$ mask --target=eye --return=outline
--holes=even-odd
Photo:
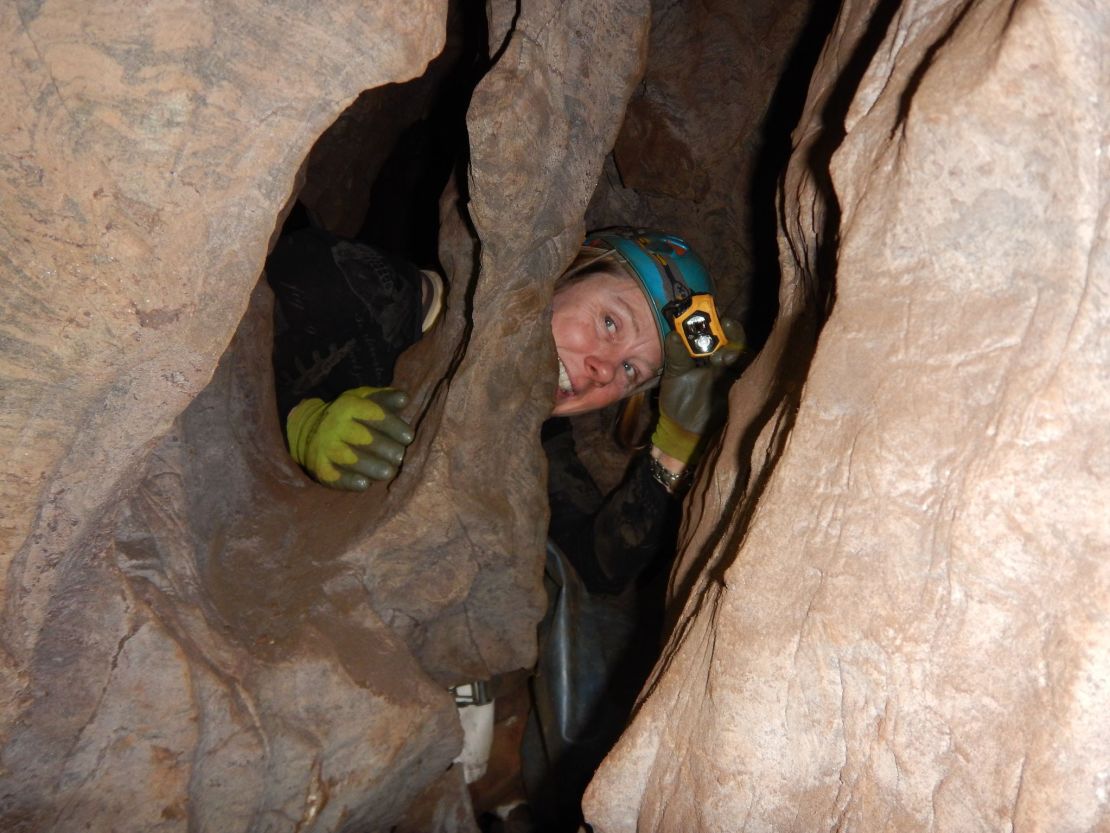
[[[617,329],[616,323],[610,316],[606,315],[604,318],[604,325],[606,330],[611,334],[616,333]]]
[[[629,384],[632,384],[636,382],[638,375],[637,368],[629,362],[625,361],[623,364],[623,368],[625,373],[626,379]]]

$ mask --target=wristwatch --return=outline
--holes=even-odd
[[[667,468],[655,457],[649,457],[649,465],[652,476],[658,482],[671,494],[676,494],[688,482],[689,468],[677,473],[673,472]]]

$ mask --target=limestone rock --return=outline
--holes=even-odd
[[[676,584],[686,606],[634,723],[596,776],[587,796],[587,817],[597,831],[916,830],[1101,830],[1110,825],[1110,625],[1110,444],[1110,234],[1107,90],[1110,10],[1097,2],[855,2],[848,0],[817,70],[782,195],[783,314],[765,352],[733,392],[731,421],[713,471],[704,475],[689,503],[693,519]],[[779,364],[808,349],[810,322],[824,318],[822,289],[833,284],[835,296],[794,413],[797,370]]]
[[[615,148],[591,203],[588,219],[592,226],[636,223],[684,234],[704,258],[718,285],[720,305],[733,317],[742,320],[749,308],[754,260],[753,238],[758,220],[762,228],[773,228],[773,218],[753,217],[753,211],[771,212],[756,182],[759,170],[778,171],[784,160],[785,135],[776,135],[775,88],[782,85],[787,96],[790,85],[781,83],[784,69],[814,4],[811,0],[763,0],[741,3],[730,0],[714,0],[704,3],[654,3],[647,71],[628,108]]]
[[[10,65],[0,85],[4,163],[0,177],[3,211],[3,487],[4,646],[2,827],[7,830],[252,829],[279,815],[308,830],[380,822],[399,812],[427,769],[422,757],[447,758],[458,740],[448,697],[421,674],[406,650],[367,610],[357,622],[391,664],[403,694],[295,613],[279,630],[280,650],[243,641],[234,621],[221,619],[220,570],[189,545],[228,516],[197,520],[209,500],[241,485],[240,501],[259,496],[230,453],[181,442],[194,423],[183,416],[155,459],[147,456],[186,406],[206,385],[245,312],[275,225],[309,145],[361,89],[416,76],[443,45],[443,8],[433,3],[410,4],[404,15],[351,2],[318,10],[296,3],[237,3],[200,10],[169,4],[47,2],[7,4],[0,15]],[[281,443],[256,387],[248,421],[227,426],[268,458]],[[237,588],[249,596],[278,581],[264,547],[255,547],[257,573]],[[370,786],[393,766],[396,791],[389,799],[367,804]],[[364,745],[372,737],[390,751],[368,761]],[[235,520],[240,534],[250,525],[250,504]],[[225,388],[227,371],[208,390],[209,400]],[[200,399],[189,412],[205,417]]]
[[[466,199],[445,198],[441,256],[453,284],[443,325],[404,359],[397,380],[413,392],[418,439],[396,484],[361,495],[338,494],[312,484],[284,454],[269,371],[270,296],[258,273],[310,146],[360,91],[417,76],[443,45],[443,4],[230,3],[198,10],[167,2],[78,4],[48,0],[0,9],[11,65],[0,84],[4,162],[0,174],[4,354],[2,362],[4,673],[0,679],[3,749],[0,816],[4,830],[380,830],[397,823],[411,800],[445,770],[461,742],[447,684],[530,665],[543,599],[540,578],[546,517],[538,428],[551,405],[554,375],[545,310],[553,280],[579,243],[583,211],[641,67],[648,11],[644,0],[616,0],[605,5],[544,3],[515,18],[498,63],[477,91],[469,117],[472,157]],[[442,816],[462,825],[465,792],[455,789]],[[594,26],[571,25],[589,13]]]
[[[648,11],[644,0],[619,0],[603,6],[553,2],[521,12],[496,64],[474,91],[467,117],[471,149],[466,211],[481,247],[475,248],[455,202],[445,197],[440,254],[451,283],[446,320],[402,358],[396,380],[413,393],[423,411],[417,438],[395,487],[395,508],[375,527],[372,593],[376,606],[408,641],[423,666],[440,682],[460,682],[533,665],[536,627],[546,602],[541,583],[547,509],[540,426],[551,410],[555,374],[546,309],[554,279],[570,261],[584,233],[581,217],[641,66]],[[590,27],[575,25],[589,16]]]

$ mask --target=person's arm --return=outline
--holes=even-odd
[[[727,415],[727,392],[734,378],[730,372],[746,349],[746,339],[742,326],[737,322],[726,318],[721,321],[728,342],[706,360],[699,361],[690,356],[677,333],[668,334],[664,347],[665,365],[659,393],[659,418],[652,436],[651,456],[655,475],[670,491],[677,491],[690,479],[691,469],[703,452],[707,441],[717,431]]]

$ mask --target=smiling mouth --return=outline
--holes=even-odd
[[[575,392],[570,379],[569,374],[561,359],[557,356],[559,374],[558,379],[558,390],[561,396],[573,396]]]

